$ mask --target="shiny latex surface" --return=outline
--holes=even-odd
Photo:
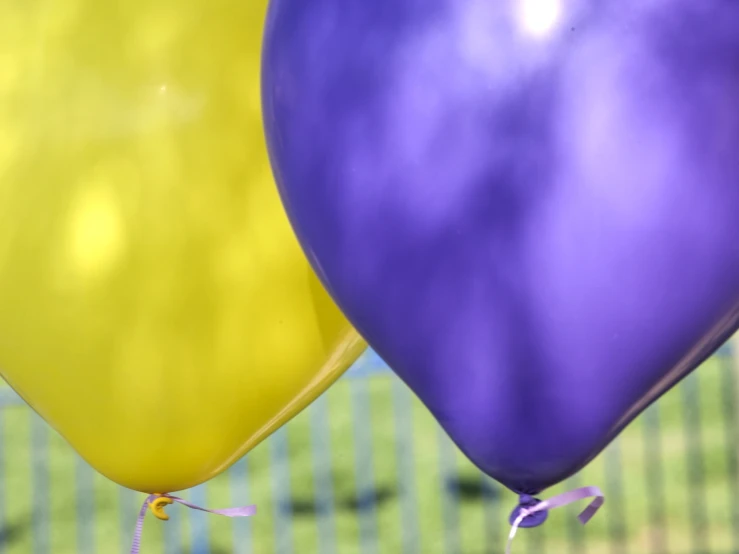
[[[282,209],[266,156],[259,105],[259,54],[266,2],[221,0],[33,1],[0,4],[0,365],[3,377],[97,470],[123,486],[146,492],[169,492],[196,485],[218,474],[296,413],[334,381],[365,347],[309,269]]]
[[[632,419],[721,344],[737,328],[739,312],[739,3],[720,0],[311,0],[273,0],[269,12],[263,57],[263,108],[271,159],[289,216],[324,283],[360,333],[419,396],[462,450],[483,470],[515,491],[534,494],[566,478],[587,463]]]

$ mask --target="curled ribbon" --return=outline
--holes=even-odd
[[[564,506],[582,499],[595,498],[578,516],[578,520],[584,525],[590,520],[605,502],[604,495],[598,487],[582,487],[553,497],[549,499],[542,501],[530,507],[522,507],[519,514],[513,523],[509,535],[506,550],[506,554],[511,554],[511,549],[513,540],[520,525],[526,518],[536,513]]]
[[[137,521],[132,546],[129,554],[139,554],[144,521],[147,509],[151,509],[152,513],[159,519],[167,521],[169,517],[164,511],[164,507],[176,502],[189,508],[217,515],[229,517],[248,517],[256,514],[256,505],[254,505],[214,510],[203,508],[188,502],[184,499],[166,494],[151,494],[145,500],[140,510]]]

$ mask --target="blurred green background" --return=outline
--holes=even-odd
[[[235,520],[193,512],[180,506],[169,506],[170,522],[162,522],[148,515],[144,529],[142,553],[357,554],[383,553],[466,554],[503,553],[508,529],[507,518],[516,496],[484,477],[456,450],[415,397],[369,351],[354,368],[312,406],[223,475],[183,495],[214,509],[256,502],[259,514],[247,520]],[[572,480],[548,492],[553,494],[578,485],[599,485],[607,495],[605,507],[585,528],[574,519],[580,506],[553,511],[543,527],[518,533],[514,553],[683,553],[698,554],[739,552],[739,513],[733,503],[737,497],[736,406],[736,362],[725,348],[636,420],[598,459]],[[122,489],[89,469],[65,443],[4,385],[0,393],[0,554],[42,553],[128,553],[136,516],[144,496]]]

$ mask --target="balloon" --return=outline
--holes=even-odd
[[[303,408],[341,374],[365,346],[320,285],[294,237],[272,179],[263,136],[259,102],[259,52],[266,2],[225,0],[134,0],[123,3],[82,1],[4,3],[0,9],[0,367],[7,382],[95,468],[117,483],[139,491],[164,493],[194,486],[218,474]]]
[[[263,54],[262,93],[268,148],[285,206],[307,254],[331,294],[359,332],[417,394],[464,453],[486,473],[520,494],[537,494],[580,470],[646,407],[713,352],[739,324],[739,4],[720,1],[450,0],[273,0],[268,15]]]

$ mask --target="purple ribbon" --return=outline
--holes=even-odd
[[[192,504],[181,498],[165,494],[151,494],[145,500],[140,510],[135,529],[133,541],[130,554],[139,554],[144,521],[147,510],[153,502],[159,498],[167,498],[174,502],[181,504],[189,508],[218,515],[229,517],[248,517],[256,514],[256,505],[230,508],[215,510],[208,509]]]
[[[513,523],[510,532],[506,549],[506,554],[511,554],[511,549],[512,543],[517,531],[523,520],[535,513],[561,507],[583,499],[595,498],[578,516],[578,520],[584,525],[590,520],[604,503],[605,501],[604,495],[598,487],[582,487],[553,497],[549,499],[542,501],[531,507],[522,507],[520,513]]]

